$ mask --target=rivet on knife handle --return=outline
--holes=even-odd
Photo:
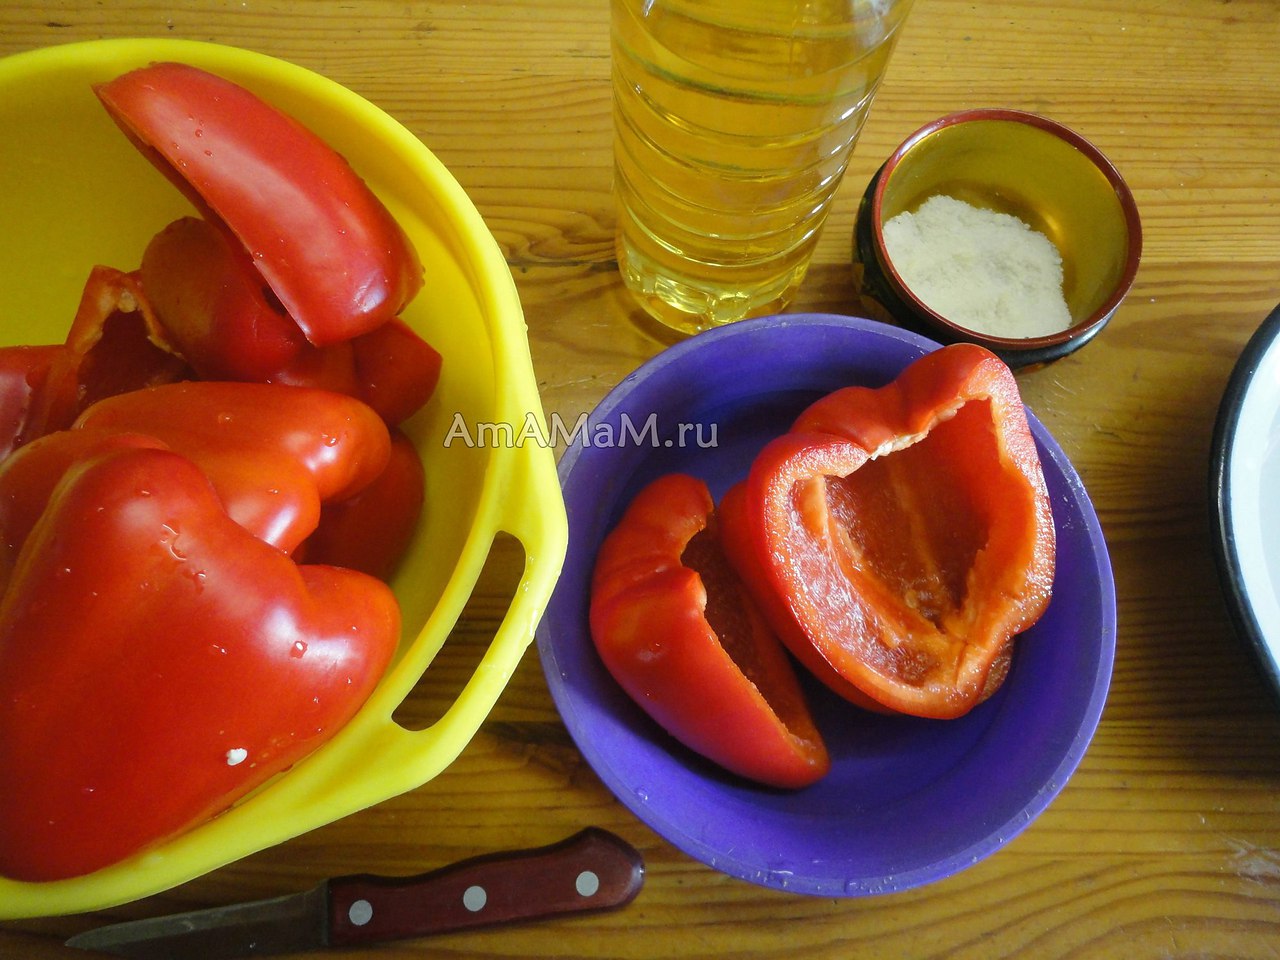
[[[638,852],[619,837],[599,828],[587,828],[563,841],[543,848],[480,856],[414,877],[398,878],[358,875],[336,878],[329,882],[329,943],[339,946],[421,936],[453,930],[541,918],[558,914],[599,911],[620,907],[634,898],[643,884],[644,864]]]

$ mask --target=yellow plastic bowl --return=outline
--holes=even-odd
[[[364,708],[331,742],[222,815],[161,846],[84,877],[45,883],[0,882],[0,919],[90,911],[152,894],[420,785],[438,774],[463,750],[490,710],[531,641],[564,559],[568,530],[551,448],[537,443],[502,446],[445,442],[458,414],[470,425],[543,423],[520,304],[509,269],[480,216],[451,175],[414,135],[376,107],[336,83],[289,63],[239,49],[192,41],[110,40],[53,47],[0,59],[0,286],[7,319],[0,329],[0,345],[62,342],[93,264],[134,270],[150,237],[174,218],[193,213],[185,200],[118,131],[89,86],[157,59],[187,62],[237,81],[308,125],[348,159],[402,223],[427,266],[427,286],[403,314],[407,322],[441,351],[444,361],[439,388],[428,407],[407,424],[426,469],[426,510],[408,555],[393,584],[404,615],[404,633],[396,660]],[[407,729],[392,718],[448,638],[500,530],[513,535],[525,548],[525,567],[507,614],[479,664],[445,713],[427,729]]]

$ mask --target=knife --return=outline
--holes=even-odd
[[[619,836],[592,826],[560,842],[544,847],[478,856],[419,875],[399,878],[361,874],[330,879],[304,893],[104,926],[73,936],[66,945],[144,960],[208,960],[292,952],[325,947],[348,947],[511,922],[612,909],[632,901],[644,882],[644,863],[639,853]]]

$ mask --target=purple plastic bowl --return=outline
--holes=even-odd
[[[937,344],[907,331],[868,320],[830,315],[785,315],[745,321],[700,334],[655,356],[607,395],[563,454],[559,468],[568,512],[571,544],[560,581],[536,634],[548,686],[570,734],[599,778],[635,815],[679,849],[716,870],[767,887],[823,897],[860,896],[898,891],[941,879],[981,860],[1008,842],[1048,805],[1078,765],[1098,723],[1110,681],[1116,630],[1115,592],[1107,548],[1094,510],[1071,463],[1037,420],[1030,418],[1049,488],[1058,538],[1056,582],[1050,609],[1018,642],[1011,675],[996,695],[960,720],[940,721],[862,713],[805,676],[811,707],[833,758],[830,775],[807,789],[791,792],[758,786],[728,774],[681,746],[632,703],[603,667],[590,638],[587,615],[591,572],[599,544],[639,488],[660,474],[679,470],[703,477],[717,497],[745,474],[755,453],[818,396],[847,384],[882,385]]]

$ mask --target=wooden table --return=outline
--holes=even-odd
[[[1074,461],[1097,507],[1114,562],[1120,625],[1113,686],[1097,735],[1077,774],[1046,812],[998,853],[946,881],[903,893],[858,901],[802,898],[730,879],[686,857],[643,825],[609,794],[577,752],[559,720],[532,648],[490,718],[455,765],[420,789],[155,897],[98,914],[0,924],[0,955],[60,957],[65,936],[104,922],[298,891],[329,875],[356,871],[413,872],[498,848],[544,845],[592,823],[614,830],[638,846],[647,860],[647,886],[624,912],[387,945],[376,956],[603,957],[1274,957],[1280,948],[1280,710],[1227,617],[1211,553],[1208,486],[1210,436],[1223,388],[1246,339],[1280,299],[1280,97],[1275,80],[1280,8],[1274,0],[1003,0],[918,0],[795,309],[858,313],[848,264],[855,201],[878,164],[907,133],[940,114],[982,104],[1045,112],[1091,138],[1129,179],[1142,213],[1146,248],[1135,286],[1109,327],[1083,352],[1019,377],[1025,398]],[[468,190],[504,251],[521,293],[545,409],[571,421],[668,340],[645,324],[619,283],[612,246],[608,6],[599,0],[378,1],[200,0],[173,5],[134,0],[9,0],[0,7],[0,54],[88,38],[137,35],[215,40],[277,55],[328,75],[377,103],[419,135]],[[481,638],[497,625],[520,555],[501,551],[459,631]]]

